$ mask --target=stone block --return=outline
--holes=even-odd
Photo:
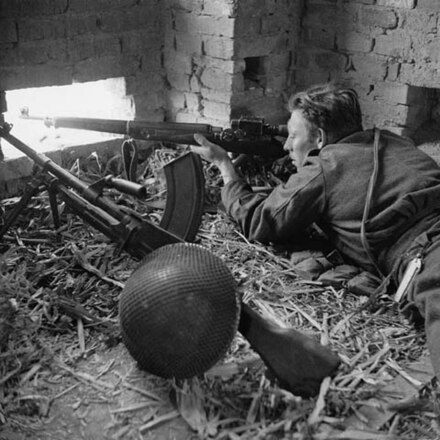
[[[0,44],[5,43],[15,43],[18,41],[17,26],[17,25],[15,20],[7,19],[0,19]]]

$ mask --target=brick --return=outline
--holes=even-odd
[[[282,34],[277,36],[271,36],[242,40],[236,42],[235,55],[240,58],[252,57],[269,55],[275,53],[279,53],[289,49],[289,41],[286,35]]]
[[[189,91],[190,89],[190,76],[187,74],[182,74],[182,72],[180,72],[171,70],[167,72],[167,79],[171,86],[178,90],[183,91]]]
[[[384,29],[392,29],[396,28],[398,22],[397,15],[394,11],[375,7],[363,7],[360,11],[359,19],[361,25],[373,28],[378,27]]]
[[[175,14],[175,30],[181,33],[199,33],[207,35],[212,35],[230,37],[230,38],[234,36],[234,28],[235,20],[227,17],[217,17],[196,15],[191,13],[184,13],[180,12]]]
[[[284,14],[280,11],[275,14],[271,15],[265,15],[261,17],[261,35],[270,35],[277,34],[281,32],[292,31],[292,20],[291,16],[287,12],[286,10]]]
[[[347,57],[344,55],[336,52],[330,51],[318,50],[314,52],[313,57],[315,65],[322,69],[326,70],[335,71],[339,71],[343,70],[347,64]]]
[[[188,54],[202,54],[202,40],[199,35],[174,32],[174,47],[177,52]]]
[[[233,58],[236,53],[235,48],[235,40],[229,38],[211,37],[204,37],[203,42],[204,54],[205,54],[211,57],[218,58],[226,60]]]
[[[203,116],[207,118],[219,119],[222,120],[222,119],[229,120],[231,109],[230,105],[224,103],[218,102],[202,100],[203,110]]]
[[[92,1],[88,0],[68,0],[68,12],[100,12],[104,10],[108,10],[125,9],[129,8],[138,4],[139,2],[135,0],[96,0]]]
[[[8,67],[0,66],[0,76],[3,90],[10,90],[22,88],[38,87],[71,84],[72,80],[72,66],[62,65],[54,63],[55,64],[48,64],[29,66],[12,66]]]
[[[358,4],[367,5],[371,5],[376,3],[376,0],[343,0],[345,4],[346,3]]]
[[[3,43],[14,43],[18,41],[17,27],[16,22],[15,20],[5,19],[0,19],[0,44]]]
[[[373,47],[373,39],[369,35],[355,32],[352,32],[344,34],[338,34],[337,41],[337,45],[338,49],[349,51],[358,52],[363,52],[367,53],[371,51]]]
[[[204,87],[200,87],[201,97],[205,99],[210,101],[210,100],[218,102],[222,102],[226,104],[230,104],[231,100],[235,95],[227,94],[229,93],[224,93],[223,91],[215,90],[208,88]]]
[[[354,67],[356,74],[362,76],[360,77],[372,78],[376,81],[385,79],[387,68],[386,60],[379,56],[375,54],[353,54],[351,57],[353,67]]]
[[[51,39],[66,38],[66,27],[65,16],[55,16],[52,18],[29,18],[18,21],[18,33],[19,41],[29,41],[45,39]]]
[[[234,17],[236,10],[236,1],[214,0],[210,0],[203,3],[203,14],[215,16],[219,16]]]
[[[401,63],[392,61],[388,63],[386,78],[386,79],[392,81],[397,81],[399,78],[400,69]]]
[[[150,72],[148,76],[148,81],[147,81],[143,72],[138,71],[128,75],[128,73],[125,77],[126,95],[135,95],[141,93],[146,93],[152,90],[164,90],[166,87],[165,80],[163,72]]]
[[[418,0],[417,3],[417,9],[430,11],[439,13],[439,4],[438,0]]]
[[[133,98],[135,110],[136,119],[144,119],[145,116],[160,109],[164,106],[165,100],[163,93],[159,92],[154,93],[150,92],[145,94],[138,94]],[[153,122],[163,120],[162,115],[157,115],[152,119],[147,119]]]
[[[379,82],[374,86],[373,96],[377,99],[381,99],[391,103],[404,104],[408,104],[408,100],[410,88],[408,85],[388,82]]]
[[[3,0],[1,6],[1,15],[11,17],[32,17],[46,15],[63,14],[67,9],[69,0]]]
[[[73,37],[84,34],[89,33],[98,33],[97,14],[86,13],[74,14],[70,13],[65,15],[65,31],[67,37]]]
[[[127,74],[133,74],[136,70],[137,65],[132,63],[128,59],[124,62],[118,57],[100,57],[98,58],[88,59],[77,62],[74,66],[74,80],[80,82],[99,80],[104,78],[125,76]]]
[[[287,53],[273,54],[268,56],[265,63],[266,69],[268,75],[274,75],[281,74],[286,72],[290,66],[292,62],[292,56],[293,56],[291,52],[285,52]]]
[[[374,51],[375,53],[403,59],[407,59],[411,56],[409,55],[411,46],[411,35],[404,31],[399,29],[389,33],[389,34],[380,35],[375,38]]]
[[[413,10],[401,13],[401,28],[406,30],[409,33],[413,34],[417,33],[418,34],[423,35],[423,37],[429,37],[429,34],[437,34],[437,24],[438,16],[435,14],[430,14],[424,10],[415,9]],[[439,10],[440,13],[440,7]]]
[[[160,31],[162,25],[161,16],[159,12],[150,6],[138,6],[120,10],[106,10],[99,14],[98,23],[99,29],[105,32],[113,32],[130,31],[136,29],[144,29],[148,27],[150,31]]]
[[[204,0],[168,0],[168,8],[172,9],[173,10],[182,10],[190,12],[201,13],[203,12],[204,6]],[[147,2],[150,0],[144,0],[143,1]],[[157,4],[156,7],[157,9]]]
[[[254,37],[258,36],[261,32],[261,17],[256,17],[238,16],[235,20],[235,31],[234,38],[241,38]]]
[[[335,29],[325,27],[317,26],[309,26],[303,30],[303,43],[308,44],[325,49],[334,49],[335,47],[336,34]]]
[[[420,87],[428,87],[438,89],[438,72],[440,69],[440,65],[425,64],[415,63],[402,63],[399,79],[403,82],[407,82],[411,84],[415,84]]]
[[[422,53],[424,54],[423,61],[431,63],[432,62],[438,64],[440,63],[440,37],[437,37],[427,42],[424,47],[422,45]]]
[[[185,97],[186,107],[192,112],[199,112],[201,109],[201,98],[200,94],[196,93],[185,93]]]
[[[276,75],[270,75],[267,77],[267,81],[265,89],[265,93],[269,95],[277,95],[285,91],[287,87],[287,73],[285,72],[284,74]]]
[[[192,56],[178,52],[174,50],[165,50],[164,57],[164,65],[167,70],[173,70],[188,74],[188,75],[192,74],[193,66]]]
[[[383,6],[392,8],[413,9],[416,5],[416,0],[377,0],[377,5],[379,6]]]
[[[202,85],[208,88],[219,90],[221,90],[227,93],[231,91],[232,84],[232,80],[233,76],[231,75],[225,74],[222,70],[210,68],[207,68],[203,70],[200,78]]]
[[[303,17],[304,23],[307,27],[311,24],[320,26],[325,23],[333,27],[338,21],[340,12],[338,8],[334,4],[330,4],[314,3],[308,2],[305,16]]]
[[[136,29],[138,30],[124,32],[117,37],[120,41],[121,51],[126,54],[140,53],[144,52],[148,52],[160,49],[162,41],[159,34],[148,30]]]

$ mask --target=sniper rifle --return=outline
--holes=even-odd
[[[283,143],[278,137],[287,137],[287,125],[274,125],[266,124],[262,118],[246,118],[232,119],[228,128],[223,128],[202,123],[156,122],[143,121],[54,116],[56,117],[30,116],[28,108],[22,108],[21,113],[21,119],[41,120],[49,127],[55,127],[87,130],[125,135],[131,138],[139,140],[165,142],[177,144],[199,145],[194,141],[194,133],[202,134],[209,140],[215,143],[231,153],[266,156],[270,158],[280,158],[286,154],[283,148]]]

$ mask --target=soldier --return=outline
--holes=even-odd
[[[293,243],[303,237],[306,229],[315,222],[346,261],[394,283],[398,288],[396,296],[404,310],[417,310],[424,319],[428,346],[436,376],[440,379],[440,272],[437,266],[440,259],[440,169],[433,159],[418,149],[410,139],[379,129],[363,130],[361,111],[356,91],[326,83],[292,95],[289,101],[290,118],[288,122],[288,136],[284,148],[297,168],[287,182],[276,187],[269,194],[255,193],[236,171],[227,152],[200,135],[194,135],[199,146],[194,146],[192,150],[219,168],[223,178],[222,199],[227,212],[239,225],[246,237],[264,243],[282,244]]]

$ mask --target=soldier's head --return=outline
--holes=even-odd
[[[294,94],[289,101],[289,108],[291,115],[288,124],[289,136],[284,147],[297,166],[302,165],[309,151],[321,148],[327,144],[335,142],[355,132],[362,130],[362,116],[357,94],[353,89],[339,87],[333,84],[325,84],[312,87],[304,91]]]

